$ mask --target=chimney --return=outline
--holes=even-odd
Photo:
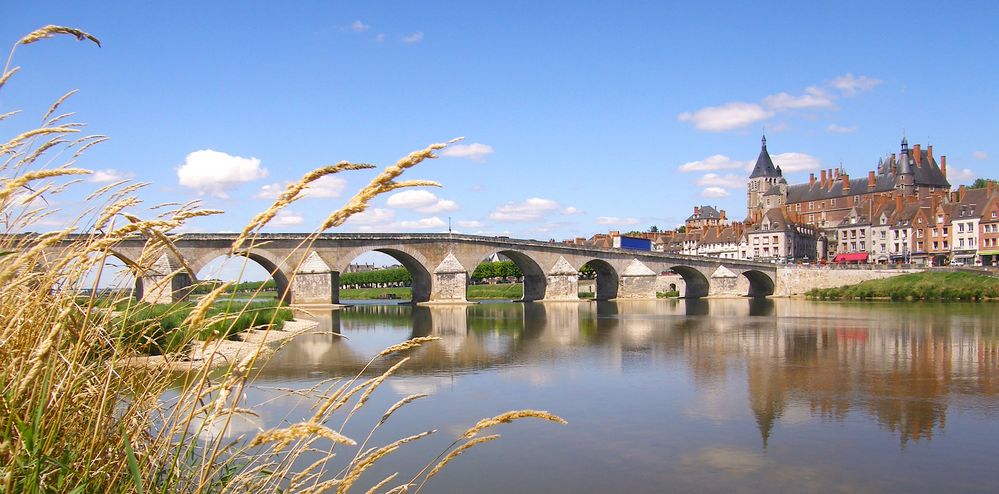
[[[965,193],[965,186],[961,185],[958,190],[958,202],[962,202],[964,201]]]
[[[726,220],[727,219],[726,212],[725,210],[720,210],[719,212],[721,221],[722,220]]]
[[[696,206],[693,208],[693,212],[695,217],[699,215],[699,207]]]
[[[903,198],[901,194],[896,193],[894,197],[895,199],[895,204],[896,212],[901,212],[902,208],[902,200]]]
[[[839,176],[841,177],[843,185],[843,189],[844,193],[848,193],[850,189],[850,186],[849,175],[845,173]]]
[[[993,194],[993,188],[994,182],[990,180],[986,180],[986,190],[987,198],[991,198]]]
[[[913,156],[915,163],[917,167],[921,167],[921,145],[916,143],[913,147]]]
[[[835,178],[839,178],[840,174],[840,170],[841,169],[837,168],[835,169],[834,170]]]
[[[891,171],[892,175],[896,175],[897,173],[897,169],[896,156],[893,152],[891,155],[890,161],[891,165]]]
[[[826,187],[826,170],[822,169],[824,170],[821,170],[821,177],[820,186],[824,188]]]
[[[928,144],[927,149],[927,158],[929,163],[933,163],[933,146]]]
[[[944,156],[941,156],[941,163],[940,168],[944,178],[946,179],[947,177],[947,162],[946,155],[942,155]]]
[[[828,177],[827,190],[831,190],[835,184],[835,180],[833,174],[833,169],[829,169],[828,172]]]
[[[609,232],[611,237],[620,237],[620,231],[611,231]]]
[[[869,192],[874,190],[876,183],[876,179],[875,172],[873,171],[869,171],[868,178],[868,190]]]
[[[813,188],[815,183],[815,177],[814,173],[810,173],[809,180],[809,189]]]

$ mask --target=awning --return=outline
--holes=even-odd
[[[999,250],[991,250],[989,251],[978,251],[978,255],[999,255]]]
[[[866,261],[868,257],[868,253],[864,252],[865,253],[853,253],[839,254],[834,257],[833,262],[839,263],[852,262],[861,262]]]

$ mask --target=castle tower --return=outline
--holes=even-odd
[[[753,210],[757,210],[761,213],[764,212],[764,197],[773,187],[778,186],[782,181],[786,186],[786,182],[782,176],[782,171],[777,167],[775,167],[766,147],[766,139],[764,134],[761,140],[761,150],[749,179],[747,190],[747,213],[751,218]]]

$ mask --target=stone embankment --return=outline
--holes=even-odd
[[[778,266],[776,276],[773,297],[789,297],[802,296],[810,290],[817,288],[832,288],[855,284],[869,280],[880,279],[924,271],[924,269],[903,269],[857,266],[844,267],[796,266]],[[711,277],[708,281],[711,287],[709,297],[723,297],[744,296],[749,293],[750,283],[748,278],[730,273],[720,272]],[[687,284],[679,274],[657,276],[656,291],[665,292],[674,289],[683,294]]]

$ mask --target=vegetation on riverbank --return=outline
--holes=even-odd
[[[927,272],[908,274],[877,280],[870,280],[854,285],[835,288],[814,289],[807,292],[806,297],[819,300],[870,300],[874,299],[897,300],[957,300],[976,301],[999,298],[999,279],[985,275],[961,272],[947,272],[927,271]]]
[[[281,330],[285,322],[294,318],[291,309],[279,305],[276,301],[243,303],[228,301],[222,301],[211,306],[204,314],[208,322],[197,328],[192,328],[187,322],[196,305],[192,302],[175,304],[130,304],[118,311],[113,319],[115,326],[120,328],[120,336],[125,346],[133,347],[146,354],[157,355],[180,352],[192,341],[205,341],[221,338],[230,339],[247,330],[263,326],[273,330]]]
[[[62,193],[86,183],[72,179],[92,172],[74,166],[86,149],[108,139],[100,134],[81,135],[84,125],[60,109],[73,92],[57,100],[42,116],[41,124],[0,143],[0,339],[0,492],[18,493],[153,492],[215,493],[230,492],[349,492],[355,485],[369,487],[374,481],[361,475],[403,446],[437,432],[431,430],[369,449],[374,434],[358,442],[341,432],[372,395],[407,359],[401,355],[435,343],[436,337],[416,338],[385,350],[374,358],[394,363],[384,373],[366,379],[363,372],[340,381],[325,381],[310,389],[288,391],[297,400],[311,400],[316,407],[299,422],[266,431],[240,435],[231,428],[236,418],[255,415],[245,393],[267,339],[261,338],[256,350],[216,371],[206,365],[186,375],[183,387],[176,387],[177,376],[164,367],[132,368],[126,362],[164,344],[154,343],[165,328],[186,328],[169,346],[183,347],[202,337],[230,335],[241,323],[274,325],[285,309],[255,310],[252,304],[215,305],[230,290],[228,285],[211,285],[198,302],[154,307],[106,300],[105,294],[126,293],[126,279],[106,291],[99,281],[106,261],[123,239],[139,236],[147,241],[144,253],[127,266],[136,279],[150,273],[161,257],[175,250],[175,232],[193,218],[221,212],[201,209],[198,202],[157,204],[144,211],[136,192],[146,185],[123,180],[81,193],[82,201]],[[377,485],[388,491],[418,490],[457,454],[499,435],[485,435],[497,425],[527,418],[565,423],[548,412],[520,410],[480,421],[440,452],[434,451],[424,469],[402,477],[390,476]],[[432,182],[398,180],[404,171],[428,159],[448,144],[435,144],[412,153],[376,174],[369,184],[326,218],[316,231],[321,232],[340,225],[378,195],[404,187],[437,185]],[[314,170],[288,186],[271,207],[255,217],[231,246],[231,254],[253,251],[257,233],[284,208],[299,199],[309,184],[327,175],[373,166],[343,162]],[[0,74],[0,90],[20,69],[10,66],[16,48],[61,34],[100,43],[85,31],[50,25],[25,36],[14,45]],[[426,395],[410,395],[393,405],[371,428],[372,433],[407,404]],[[205,359],[217,358],[212,345],[204,345]],[[167,287],[146,283],[144,290],[172,289],[169,279]],[[15,111],[0,114],[0,120],[20,118]],[[195,276],[185,266],[170,274]],[[66,197],[67,212],[54,208]]]

